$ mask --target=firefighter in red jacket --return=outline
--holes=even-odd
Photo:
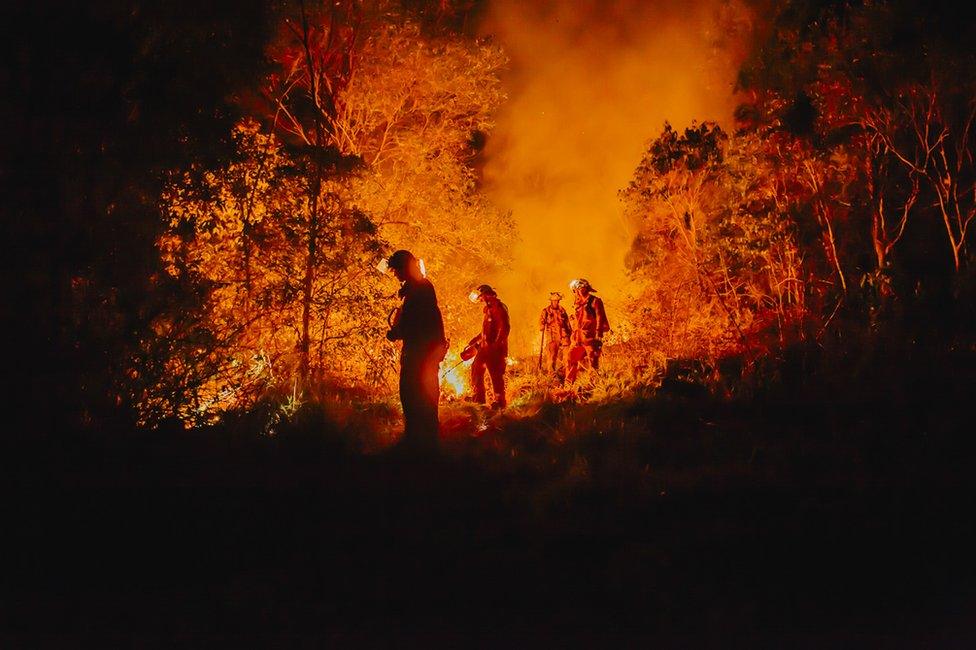
[[[595,290],[586,279],[579,279],[569,283],[575,294],[575,315],[573,321],[574,328],[571,338],[571,343],[567,359],[567,380],[571,382],[575,381],[580,368],[584,366],[593,370],[598,370],[604,335],[610,328],[602,300],[594,294]]]
[[[402,340],[401,363],[399,389],[405,422],[403,442],[404,448],[423,450],[435,449],[438,441],[438,407],[439,391],[438,370],[447,348],[442,319],[433,285],[424,277],[417,259],[408,250],[398,250],[387,261],[388,266],[402,284],[398,294],[403,301],[391,322],[387,337],[391,341]]]
[[[490,378],[494,395],[493,408],[504,408],[506,404],[504,378],[508,348],[508,338],[510,331],[510,322],[507,307],[499,300],[495,291],[488,285],[482,285],[468,297],[474,302],[480,301],[484,303],[483,311],[484,315],[478,350],[471,367],[472,375],[473,401],[484,404],[486,400],[484,375],[486,368]]]
[[[550,295],[550,304],[541,312],[539,329],[542,333],[542,338],[540,354],[542,367],[544,371],[555,374],[559,368],[560,352],[568,347],[572,332],[569,317],[565,309],[559,304],[563,294],[553,291]]]

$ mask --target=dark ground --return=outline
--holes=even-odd
[[[272,638],[288,648],[321,641],[360,646],[530,645],[599,647],[629,645],[816,647],[975,647],[976,599],[973,440],[970,418],[974,371],[973,359],[959,357],[896,383],[840,393],[826,386],[737,402],[670,394],[610,405],[547,405],[531,418],[510,417],[478,438],[452,430],[437,461],[345,452],[343,437],[312,416],[270,438],[219,428],[191,431],[63,432],[47,437],[23,437],[6,459],[3,518],[6,543],[0,626],[14,648],[39,638],[58,648],[108,636],[122,646],[152,647],[248,645]]]

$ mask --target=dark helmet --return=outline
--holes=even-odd
[[[401,249],[396,251],[388,258],[387,262],[388,268],[396,270],[405,270],[411,262],[416,260],[415,256],[409,251]]]

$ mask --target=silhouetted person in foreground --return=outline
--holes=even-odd
[[[508,338],[510,331],[510,322],[507,307],[499,300],[495,291],[488,285],[482,285],[469,296],[476,302],[480,301],[484,302],[482,331],[477,353],[471,366],[472,376],[473,397],[474,401],[482,404],[486,402],[484,375],[486,368],[491,380],[494,398],[491,408],[504,408],[506,404],[504,377],[508,348]]]
[[[581,367],[589,368],[594,371],[598,370],[600,357],[602,352],[603,338],[610,328],[602,300],[593,294],[595,290],[586,279],[576,279],[570,285],[575,295],[575,311],[571,344],[567,357],[567,381],[574,382]]]
[[[439,389],[438,370],[447,348],[442,318],[432,283],[424,277],[417,258],[407,250],[397,250],[388,260],[388,265],[402,285],[398,293],[402,299],[402,303],[394,318],[387,336],[390,341],[402,340],[399,391],[404,414],[405,425],[402,446],[414,450],[431,450],[437,448],[439,431],[438,410]]]

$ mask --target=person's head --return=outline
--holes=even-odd
[[[387,260],[387,264],[399,281],[404,281],[411,279],[419,279],[423,277],[417,258],[410,251],[400,249],[394,252]]]
[[[473,302],[488,302],[496,298],[497,294],[493,288],[490,285],[484,284],[478,287],[469,294],[469,299]]]
[[[550,293],[549,300],[551,306],[554,307],[558,306],[563,296],[560,292],[554,292],[556,291]]]
[[[584,297],[596,291],[590,284],[589,281],[583,278],[573,280],[570,284],[570,287],[574,292],[578,296]]]

